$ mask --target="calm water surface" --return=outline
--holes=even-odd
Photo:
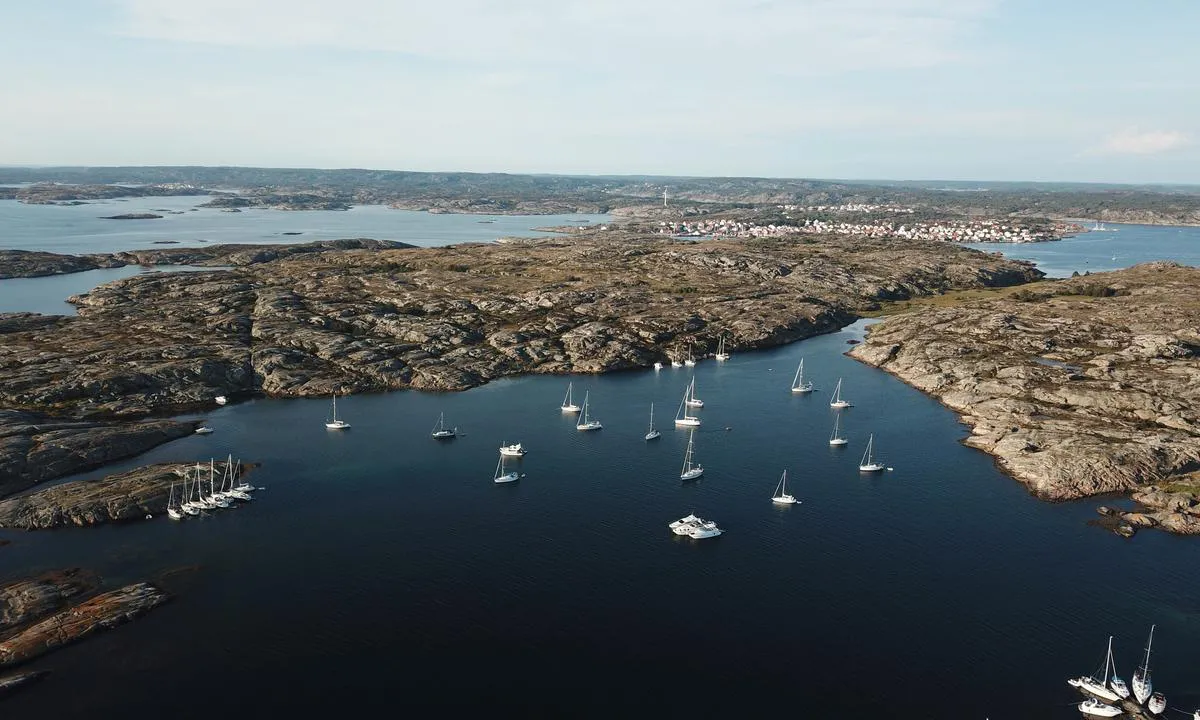
[[[1085,273],[1114,270],[1153,260],[1171,260],[1187,265],[1200,266],[1200,227],[1178,227],[1143,225],[1114,224],[1108,226],[1112,231],[1090,232],[1055,242],[1007,245],[992,243],[973,244],[968,246],[988,252],[1000,252],[1007,257],[1032,261],[1051,278],[1069,277],[1073,272]]]
[[[194,208],[211,199],[205,195],[97,201],[78,206],[26,205],[14,200],[0,200],[0,249],[38,250],[68,254],[82,254],[153,248],[190,247],[218,243],[269,244],[360,237],[401,241],[421,246],[433,246],[475,241],[484,242],[507,236],[546,236],[532,228],[607,222],[607,215],[494,216],[438,214],[390,209],[379,205],[356,206],[346,211],[286,211],[248,208],[234,214],[213,208]],[[160,211],[162,219],[140,220],[107,220],[101,216]],[[161,245],[162,241],[173,241],[178,244]]]
[[[688,435],[670,424],[691,372],[685,368],[573,377],[577,394],[587,390],[603,431],[581,434],[558,409],[568,378],[526,376],[456,394],[396,393],[345,398],[338,409],[354,427],[343,434],[326,431],[327,400],[262,400],[227,406],[206,416],[216,433],[182,440],[92,476],[154,461],[204,459],[232,452],[263,465],[251,477],[265,487],[250,505],[175,524],[164,517],[125,526],[37,533],[1,532],[0,579],[63,566],[97,567],[110,585],[156,577],[177,599],[135,623],[63,650],[34,665],[56,671],[44,683],[4,703],[5,717],[29,717],[53,704],[56,717],[116,717],[134,706],[180,717],[273,717],[317,709],[359,713],[398,709],[639,716],[684,707],[699,716],[747,716],[778,712],[804,718],[1078,718],[1066,680],[1099,664],[1108,634],[1115,635],[1118,667],[1128,679],[1150,623],[1157,623],[1154,681],[1175,708],[1200,704],[1200,592],[1195,541],[1147,531],[1130,542],[1087,525],[1096,502],[1054,505],[1032,499],[983,454],[958,444],[966,432],[949,410],[889,376],[842,356],[858,325],[837,334],[694,368],[704,422],[695,439],[707,475],[690,485],[677,480]],[[497,487],[491,480],[502,441],[527,445],[521,482]],[[716,520],[727,533],[705,542],[675,537],[666,524],[690,512]],[[841,413],[850,447],[831,450],[829,393],[840,376],[853,407]],[[868,433],[893,471],[865,477],[856,470]],[[784,468],[801,505],[779,508],[769,499]],[[795,397],[787,390],[800,357],[819,392]],[[442,411],[465,435],[440,444],[428,434]],[[643,442],[651,401],[662,440]]]

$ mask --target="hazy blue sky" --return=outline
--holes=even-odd
[[[515,0],[60,0],[0,5],[0,164],[216,164],[532,172],[746,175],[841,178],[1069,180],[1128,182],[1200,182],[1200,2],[1191,0]]]

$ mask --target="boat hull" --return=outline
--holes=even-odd
[[[494,478],[494,483],[501,484],[514,482],[520,479],[520,475],[514,471]]]
[[[779,504],[784,504],[788,505],[798,503],[794,496],[788,495],[782,495],[771,498],[773,502]]]
[[[1078,708],[1081,713],[1088,716],[1099,717],[1114,717],[1122,713],[1122,709],[1092,700],[1089,700],[1079,704]]]
[[[343,421],[325,422],[325,428],[332,430],[343,430],[351,428],[350,424]]]
[[[846,408],[851,407],[851,403],[847,401],[835,401],[830,403],[830,407],[836,409],[842,409]]]
[[[645,435],[645,440],[649,441],[657,439],[661,437],[660,431],[651,431]]]
[[[1165,697],[1160,693],[1154,693],[1150,698],[1146,705],[1148,710],[1156,715],[1162,713],[1166,708],[1166,702]]]
[[[794,394],[807,394],[813,392],[814,388],[810,385],[806,386],[798,387],[794,387],[790,390]]]
[[[848,440],[844,438],[834,438],[829,441],[829,445],[834,446],[843,446],[848,444]]]
[[[593,431],[602,429],[602,424],[598,421],[590,421],[590,422],[581,424],[577,424],[577,430],[582,431]]]
[[[885,469],[884,465],[876,463],[870,463],[870,464],[859,465],[859,471],[865,473],[870,473],[881,472]]]
[[[574,405],[565,405],[560,408],[563,413],[577,413],[581,411],[581,407]]]
[[[684,481],[688,481],[697,479],[703,475],[704,471],[700,468],[693,468],[693,469],[680,474],[680,479]]]
[[[678,426],[694,427],[698,427],[701,425],[701,421],[696,418],[684,418],[680,419],[677,419],[673,422]]]

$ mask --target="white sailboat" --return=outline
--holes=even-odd
[[[214,401],[218,404],[223,405],[227,404],[227,397],[222,395],[214,397]]]
[[[1103,703],[1094,698],[1089,698],[1079,704],[1078,708],[1081,713],[1085,715],[1100,717],[1114,717],[1121,714],[1122,710],[1117,707]]]
[[[230,501],[226,496],[224,492],[221,492],[216,489],[215,476],[215,462],[210,458],[210,500],[219,508],[225,509],[231,507]]]
[[[673,424],[680,426],[697,427],[701,425],[701,420],[697,417],[689,415],[687,409],[687,402],[690,395],[691,384],[686,389],[675,419]]]
[[[240,466],[240,461],[236,464],[232,459],[231,453],[227,460],[227,466],[231,468],[231,483],[238,481],[238,469]],[[243,480],[233,487],[235,490],[248,493],[257,488]]]
[[[580,412],[581,408],[577,405],[573,403],[573,398],[572,393],[574,384],[569,382],[566,394],[560,408],[563,413],[573,413]]]
[[[585,392],[585,399],[582,411],[582,416],[579,423],[576,426],[577,430],[584,431],[592,431],[602,429],[602,425],[599,420],[591,419],[589,415],[589,392]]]
[[[167,508],[167,513],[170,518],[174,520],[180,520],[184,518],[184,513],[180,508],[175,505],[174,492],[175,483],[172,481]]]
[[[675,368],[682,367],[682,363],[680,362],[676,359],[672,358],[671,360],[671,364],[672,368]]]
[[[781,479],[772,498],[773,502],[781,504],[795,504],[798,502],[794,496],[787,493],[786,483],[787,475],[786,469],[783,472]]]
[[[653,410],[654,406],[651,402],[650,411],[650,419],[647,433],[644,438],[647,442],[648,441],[660,438],[660,433],[654,428],[653,417]]]
[[[1109,669],[1112,664],[1112,639],[1110,635],[1107,651],[1104,662],[1103,678],[1097,678],[1095,673],[1090,676],[1083,676],[1069,680],[1067,684],[1085,691],[1095,696],[1111,702],[1119,702],[1119,696],[1108,686],[1109,674]]]
[[[1109,661],[1112,672],[1111,676],[1108,681],[1110,687],[1120,698],[1125,699],[1130,696],[1130,691],[1124,680],[1118,676],[1115,666],[1115,660],[1110,650],[1109,657]],[[1111,649],[1111,636],[1110,638],[1110,647]]]
[[[791,392],[798,394],[810,393],[815,389],[811,381],[806,382],[803,377],[804,360],[801,358],[791,388]]]
[[[180,508],[185,515],[196,516],[201,513],[201,507],[191,500],[191,486],[189,485],[190,473],[185,471],[184,476],[182,502]]]
[[[328,429],[341,430],[351,428],[350,424],[337,418],[336,396],[334,393],[332,400],[331,416],[324,425]]]
[[[210,434],[214,432],[212,428],[207,426],[201,426],[196,428],[194,431],[195,434],[202,434],[200,435]]]
[[[1152,625],[1145,651],[1145,655],[1143,663],[1134,673],[1132,677],[1132,690],[1137,702],[1145,704],[1152,694],[1152,684],[1149,663],[1154,630],[1156,626]]]
[[[509,445],[502,444],[499,449],[501,456],[516,457],[522,457],[527,453],[520,442]]]
[[[703,408],[705,403],[696,396],[695,385],[695,377],[693,374],[689,389],[689,395],[686,403],[688,407],[697,408]]]
[[[829,445],[834,446],[843,446],[849,442],[846,438],[839,435],[840,413],[835,416],[835,425],[829,441]]]
[[[870,434],[868,442],[865,451],[860,462],[859,468],[860,472],[879,472],[885,469],[885,465],[874,459],[873,454],[873,434]]]
[[[504,469],[503,464],[503,456],[498,461],[493,480],[496,483],[507,483],[516,481],[521,477],[519,473],[515,471],[505,473],[501,473]]]
[[[722,362],[726,361],[730,358],[730,354],[725,351],[725,338],[723,334],[719,341],[717,352],[714,357],[717,361]]]
[[[446,428],[444,421],[444,413],[441,413],[438,422],[434,427],[431,433],[431,437],[435,439],[448,439],[456,437],[457,432],[457,428]]]
[[[663,365],[661,361],[656,361],[653,366],[653,368],[657,373],[657,371],[661,371],[663,369]]]
[[[684,361],[684,365],[688,367],[692,367],[696,364],[692,354],[691,344],[689,341],[688,346],[688,357]]]
[[[694,451],[694,431],[689,434],[689,439],[686,451],[683,465],[681,469],[680,479],[684,481],[688,481],[696,479],[702,476],[704,471],[702,467],[699,463],[693,463]]]
[[[851,403],[841,398],[842,379],[839,378],[835,387],[835,390],[830,402],[830,408],[841,409],[851,407]]]

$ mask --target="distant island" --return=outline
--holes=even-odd
[[[31,203],[67,203],[101,199],[163,195],[212,195],[206,206],[230,210],[253,207],[292,210],[339,210],[363,203],[438,213],[509,214],[613,213],[672,221],[729,210],[787,210],[796,220],[856,222],[890,212],[915,213],[918,219],[967,220],[988,217],[1008,220],[1063,221],[1083,218],[1106,223],[1200,224],[1200,186],[1107,185],[1075,183],[999,183],[848,181],[763,178],[706,178],[650,176],[568,176],[483,173],[205,167],[100,167],[0,168],[0,184],[33,183],[18,187],[0,187],[0,197]]]
[[[134,220],[157,219],[163,218],[165,216],[152,213],[128,213],[126,214],[122,214],[110,216],[101,216],[100,219],[123,220]]]

